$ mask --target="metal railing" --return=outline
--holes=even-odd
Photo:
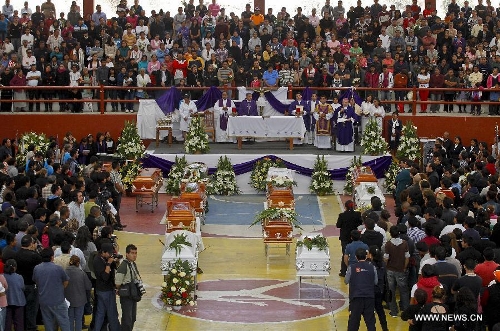
[[[64,86],[39,86],[35,87],[23,86],[0,86],[0,93],[5,90],[30,92],[35,90],[39,92],[38,99],[0,99],[1,103],[10,102],[14,103],[22,102],[34,104],[57,103],[61,104],[66,103],[97,103],[100,115],[106,113],[106,105],[113,103],[123,104],[132,103],[139,103],[139,99],[124,99],[122,95],[117,97],[117,99],[110,99],[109,92],[113,91],[120,92],[131,90],[142,90],[149,94],[158,97],[171,87],[142,87],[102,86],[78,86],[74,87]],[[434,101],[430,100],[424,101],[418,100],[418,94],[421,89],[416,87],[404,88],[378,88],[356,87],[354,91],[367,93],[371,94],[376,97],[380,91],[387,91],[392,92],[391,100],[381,100],[381,104],[389,105],[396,104],[409,105],[413,115],[417,115],[417,105],[431,105],[435,104],[442,105],[448,104],[453,105],[470,105],[473,100],[467,100],[459,101],[455,100],[450,102],[442,100]],[[58,92],[63,96],[67,95],[66,90],[93,90],[93,97],[85,99],[58,99],[56,95]],[[451,91],[455,93],[462,91],[469,92],[478,91],[478,89],[464,88],[426,88],[429,92],[429,99],[431,94],[449,92]],[[338,90],[343,91],[353,89],[352,87],[310,87],[311,90],[320,93],[331,93]],[[405,96],[411,91],[413,95],[412,100],[395,100],[395,91],[403,91]],[[303,91],[305,87],[288,86],[288,91],[287,95],[288,99],[293,99],[294,91]],[[209,87],[176,87],[183,91],[204,91],[209,89]],[[500,101],[480,100],[480,105],[495,105],[500,107]],[[491,89],[483,88],[481,92],[500,92],[500,89]],[[221,90],[230,90],[237,91],[237,87],[222,86]],[[48,91],[54,92],[45,98],[44,94]],[[262,89],[271,91],[276,88],[269,87]]]

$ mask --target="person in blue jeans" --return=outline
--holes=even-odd
[[[120,331],[120,323],[118,317],[115,288],[115,272],[117,268],[117,263],[113,257],[114,251],[114,246],[110,243],[106,242],[101,244],[100,253],[96,255],[93,262],[96,281],[95,291],[97,298],[97,305],[94,318],[94,330],[101,330],[106,315],[109,323],[109,331]]]
[[[408,243],[407,241],[400,238],[400,233],[397,226],[392,226],[389,231],[391,238],[384,246],[384,260],[386,264],[387,277],[389,288],[392,293],[392,299],[390,303],[390,315],[397,318],[399,313],[396,298],[396,289],[399,289],[401,304],[401,310],[403,311],[407,309],[409,305],[409,301],[408,272],[409,256],[410,258]]]
[[[53,262],[54,254],[52,248],[46,248],[41,251],[42,263],[35,267],[33,273],[33,280],[37,285],[39,292],[39,301],[45,329],[47,331],[57,331],[56,322],[61,331],[70,331],[70,326],[68,312],[68,307],[65,300],[64,291],[69,282],[69,278],[64,269]]]

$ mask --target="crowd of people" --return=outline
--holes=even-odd
[[[450,3],[445,18],[440,18],[428,2],[423,10],[416,0],[402,8],[377,2],[365,7],[360,0],[355,7],[345,8],[340,0],[335,7],[327,0],[321,9],[313,9],[307,16],[299,6],[290,14],[284,6],[276,15],[271,7],[266,10],[247,4],[242,14],[228,13],[214,0],[207,7],[202,0],[196,5],[190,0],[179,7],[176,13],[153,10],[147,14],[137,0],[130,7],[125,0],[121,0],[114,13],[104,13],[98,4],[93,14],[82,17],[81,10],[73,0],[68,12],[58,12],[50,0],[31,9],[28,2],[12,4],[7,0],[0,14],[0,33],[2,56],[0,60],[0,83],[4,86],[27,86],[27,89],[2,90],[1,111],[42,110],[39,104],[14,101],[46,99],[45,111],[70,109],[76,112],[91,108],[92,102],[52,105],[53,91],[28,88],[35,86],[128,86],[136,89],[107,90],[107,97],[112,100],[112,111],[133,111],[133,105],[125,100],[154,97],[160,92],[140,88],[178,86],[182,87],[231,86],[269,87],[289,86],[330,87],[327,99],[338,93],[336,88],[354,86],[382,89],[378,94],[381,101],[410,99],[418,97],[391,88],[417,87],[420,100],[473,101],[471,112],[477,115],[480,100],[498,101],[500,92],[485,89],[500,87],[500,25],[497,8],[480,0],[473,6],[466,0],[462,8],[454,0]],[[59,99],[93,99],[93,90],[63,89],[56,92]],[[489,110],[490,115],[498,114],[498,105],[492,105]],[[444,92],[429,92],[429,88],[451,88]],[[430,111],[439,111],[439,104],[432,104]],[[455,107],[446,105],[444,111],[453,112]],[[421,111],[426,113],[428,105],[422,104]],[[464,103],[457,111],[467,111]],[[403,105],[397,105],[399,111],[404,111]]]
[[[92,315],[91,327],[97,331],[109,324],[109,330],[120,330],[115,291],[123,286],[130,288],[130,284],[141,284],[140,275],[136,265],[137,247],[129,244],[125,249],[125,257],[121,257],[114,230],[122,230],[126,225],[121,223],[120,214],[121,197],[125,192],[120,171],[121,162],[113,161],[109,170],[97,157],[113,153],[117,145],[108,133],[97,133],[95,141],[91,133],[78,142],[69,131],[63,139],[64,145],[60,151],[56,139],[51,137],[47,153],[43,154],[33,145],[26,146],[26,165],[18,165],[19,156],[15,154],[19,151],[10,139],[4,139],[0,148],[0,186],[0,330],[34,331],[42,322],[46,330],[57,330],[56,324],[64,331],[81,330],[90,326],[84,324],[84,315]],[[119,296],[121,304],[121,330],[132,330],[136,316],[137,300],[123,294]],[[40,308],[43,321],[37,321],[37,313]]]
[[[432,157],[423,169],[410,160],[400,160],[401,168],[395,181],[396,225],[388,221],[392,214],[383,207],[381,200],[375,196],[371,199],[371,208],[363,212],[355,211],[353,201],[345,202],[346,211],[339,215],[337,225],[340,229],[340,239],[343,253],[340,274],[350,286],[351,315],[348,330],[358,330],[361,316],[365,318],[369,330],[375,330],[375,310],[383,331],[388,329],[382,300],[388,301],[389,316],[401,318],[409,323],[409,330],[447,330],[453,326],[453,330],[499,330],[500,320],[497,309],[500,299],[500,225],[497,221],[500,211],[499,159],[494,157],[487,146],[472,139],[469,146],[464,146],[459,135],[452,140],[446,131],[434,147]],[[468,316],[462,319],[421,319],[427,314],[444,316],[448,314]]]

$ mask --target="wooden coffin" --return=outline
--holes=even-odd
[[[279,219],[281,220],[266,220],[263,225],[263,235],[264,243],[280,243],[278,242],[287,243],[291,243],[293,236],[293,227],[289,221]]]
[[[363,182],[378,182],[378,181],[371,168],[367,166],[363,166],[355,169],[353,173],[353,177],[355,185],[358,185]]]
[[[188,230],[192,232],[196,232],[196,219],[194,209],[190,201],[171,200],[167,202],[167,220],[166,218],[167,227],[166,232],[169,233],[176,230]]]
[[[270,208],[283,208],[294,209],[295,207],[295,202],[294,197],[286,196],[273,195],[267,198],[267,207]]]
[[[134,179],[133,184],[135,188],[134,192],[138,192],[137,193],[150,191],[151,192],[156,192],[159,188],[163,182],[162,173],[160,169],[154,168],[146,168],[141,170],[138,176]]]

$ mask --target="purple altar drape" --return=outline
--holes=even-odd
[[[203,111],[207,109],[212,108],[218,100],[222,98],[222,93],[217,87],[213,86],[199,99],[195,103],[197,107],[198,111]]]
[[[156,99],[156,101],[158,105],[165,115],[174,112],[175,109],[178,108],[180,102],[182,98],[180,91],[174,86],[172,86],[172,87],[164,92],[161,96]]]
[[[369,162],[363,162],[364,167],[369,165],[377,178],[383,178],[392,161],[392,156],[382,156]],[[159,158],[153,155],[149,155],[143,159],[143,166],[146,168],[160,168],[163,172],[164,176],[167,176],[174,162]],[[276,155],[267,155],[247,162],[232,165],[236,175],[240,175],[252,171],[254,164],[258,161],[266,157],[274,160],[278,158]],[[306,168],[284,160],[283,161],[287,168],[295,171],[300,174],[307,176],[311,176],[313,172],[313,168]],[[340,168],[338,169],[329,170],[331,178],[335,180],[344,180],[347,174],[348,168]],[[209,168],[209,174],[213,174],[216,170],[216,168]]]

